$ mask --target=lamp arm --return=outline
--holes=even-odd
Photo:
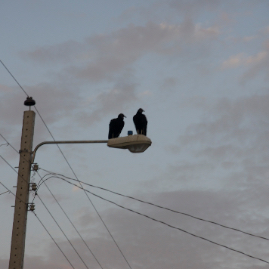
[[[31,163],[35,162],[34,161],[37,150],[37,149],[43,145],[48,144],[75,144],[92,143],[106,143],[109,141],[107,140],[81,140],[81,141],[76,140],[74,141],[45,141],[37,145],[32,153]]]

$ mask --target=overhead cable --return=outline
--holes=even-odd
[[[27,93],[16,79],[10,71],[3,62],[1,59],[0,61],[3,66],[15,81],[21,89],[27,96],[28,98],[29,96]]]
[[[249,257],[266,263],[269,264],[269,261],[264,260],[251,255],[247,254],[243,252],[224,245],[213,241],[208,239],[207,238],[196,235],[178,227],[176,227],[165,222],[158,220],[147,215],[128,208],[118,204],[118,203],[112,201],[102,197],[85,189],[84,190],[92,195],[101,199],[117,206],[121,208],[131,212],[145,217],[154,221],[162,224],[174,229],[181,231],[194,237],[199,238],[210,243],[223,247],[230,250],[241,254]],[[83,189],[81,187],[65,179],[61,179],[64,181],[68,183],[81,189]]]
[[[155,204],[151,202],[149,202],[130,196],[126,195],[113,191],[107,189],[102,187],[97,186],[81,181],[80,181],[82,184],[108,192],[109,192],[122,197],[127,198],[146,204],[162,209],[175,213],[183,215],[205,222],[209,223],[228,229],[245,234],[254,237],[262,239],[269,241],[269,238],[268,238],[250,233],[239,229],[228,226],[218,223],[214,221],[208,220],[198,217],[193,216],[193,215],[175,210]],[[59,174],[40,168],[42,170],[48,172],[51,174],[62,176],[65,178],[76,181],[78,180],[68,177],[67,177],[61,174]],[[42,181],[39,185],[39,188],[42,183]]]
[[[70,261],[64,253],[60,247],[52,236],[49,232],[45,226],[34,211],[32,211],[35,216],[46,231],[53,241],[64,256],[72,268],[75,269],[71,262]]]
[[[128,265],[130,269],[132,269],[131,265],[130,265],[122,251],[112,235],[104,221],[99,213],[97,209],[94,205],[87,193],[85,191],[85,194],[90,202],[92,206],[96,212],[98,216],[101,221],[112,239],[114,243],[117,247],[124,259]],[[78,179],[78,177],[76,175],[76,174],[65,156],[60,147],[58,144],[56,144],[63,157],[68,165],[70,169],[76,178]],[[54,141],[56,141],[54,137],[48,127],[41,115],[37,109],[35,105],[34,108],[38,114],[46,128]],[[13,75],[4,64],[1,60],[0,60],[2,64],[6,69],[8,72],[28,97],[30,97],[29,96]]]
[[[84,240],[82,236],[69,217],[59,202],[46,183],[44,183],[46,187],[58,205],[62,211],[73,227],[83,242],[94,258],[101,268],[103,269],[102,265],[100,263],[92,251],[89,247],[85,240]],[[39,177],[41,177],[39,173],[37,171],[37,175],[38,173]]]
[[[54,221],[65,237],[73,249],[76,253],[87,269],[89,269],[89,268],[80,255],[74,246],[65,233],[56,220],[48,208],[40,197],[40,195],[38,195],[39,200],[41,201],[43,205],[46,209]]]

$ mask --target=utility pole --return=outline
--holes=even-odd
[[[11,249],[9,265],[9,269],[23,269],[25,246],[26,230],[29,195],[29,188],[31,168],[31,160],[33,140],[34,132],[35,112],[30,110],[30,107],[29,110],[24,112],[22,132],[21,140],[20,155],[17,185],[13,225],[11,245]],[[35,101],[31,97],[27,97],[27,100],[23,103],[27,106],[31,107],[29,106],[35,105]]]

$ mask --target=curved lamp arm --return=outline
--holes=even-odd
[[[37,149],[43,145],[48,144],[75,144],[92,143],[106,143],[109,141],[107,140],[82,140],[80,141],[45,141],[37,145],[32,153],[31,163],[35,162],[34,161]]]

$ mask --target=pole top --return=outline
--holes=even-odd
[[[26,106],[30,106],[28,107],[33,106],[36,104],[35,100],[31,97],[28,96],[26,100],[24,101],[24,105]]]

